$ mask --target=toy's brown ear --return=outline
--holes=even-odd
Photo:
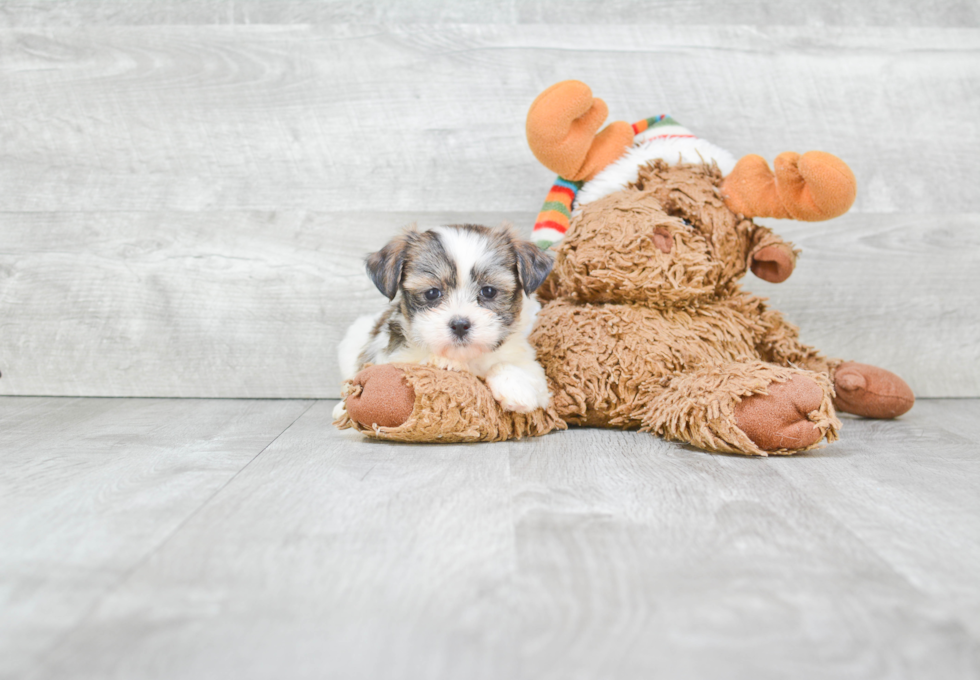
[[[394,298],[399,286],[406,248],[413,233],[410,231],[397,237],[391,241],[380,250],[366,257],[365,266],[368,274],[380,292],[390,300]]]
[[[852,206],[856,195],[856,180],[851,170],[842,160],[826,152],[811,151],[802,155],[792,152],[781,153],[774,162],[775,174],[770,170],[765,160],[757,155],[748,155],[739,160],[734,169],[723,181],[722,190],[726,205],[735,212],[750,217],[788,218],[806,221],[822,221],[842,215]]]
[[[514,245],[518,266],[518,271],[523,289],[527,295],[531,295],[545,280],[553,268],[554,259],[535,244],[527,241],[515,240]]]
[[[593,97],[590,88],[580,81],[568,80],[553,85],[540,94],[531,105],[527,116],[526,129],[528,143],[536,158],[545,166],[567,180],[586,181],[617,159],[632,145],[634,136],[632,125],[621,121],[614,122],[596,134],[608,114],[608,108],[603,100]]]

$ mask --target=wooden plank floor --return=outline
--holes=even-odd
[[[708,454],[638,433],[573,430],[534,440],[487,445],[413,446],[369,441],[330,426],[331,401],[0,398],[0,678],[556,678],[977,678],[980,664],[980,400],[923,400],[899,422],[846,420],[842,440],[807,456],[757,460]]]

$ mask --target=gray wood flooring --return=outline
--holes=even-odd
[[[369,441],[330,426],[331,401],[102,399],[0,397],[0,678],[371,678],[617,679],[622,678],[978,678],[980,662],[980,400],[923,400],[895,423],[846,419],[842,440],[803,457],[762,459],[707,454],[638,433],[578,429],[525,441],[486,445],[412,446]]]

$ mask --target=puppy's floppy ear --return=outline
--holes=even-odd
[[[368,256],[365,261],[366,271],[380,292],[390,300],[396,295],[400,281],[407,248],[412,233],[406,233],[392,240],[380,250]]]
[[[531,295],[544,281],[552,269],[554,262],[553,258],[539,248],[536,244],[526,241],[515,239],[513,243],[517,259],[518,271],[521,283],[526,294]]]

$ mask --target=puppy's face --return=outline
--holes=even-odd
[[[405,332],[415,343],[428,348],[433,354],[456,361],[466,361],[498,348],[512,332],[521,312],[523,294],[534,292],[551,270],[552,260],[535,245],[518,239],[506,228],[493,229],[474,225],[451,225],[423,232],[408,231],[368,258],[367,270],[381,292],[391,299],[399,295],[398,305],[407,326]]]

